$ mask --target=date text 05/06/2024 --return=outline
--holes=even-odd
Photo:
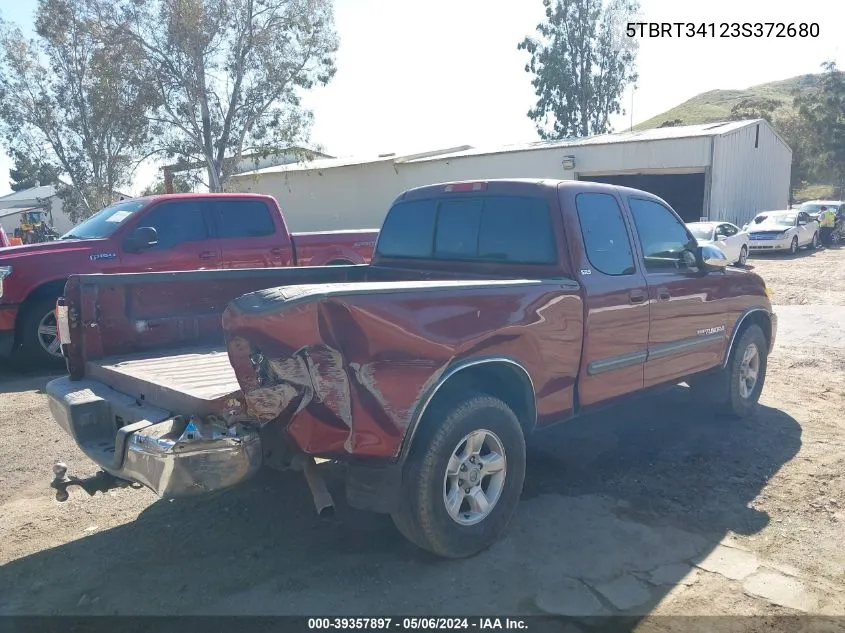
[[[346,630],[355,631],[423,631],[430,630],[434,631],[453,630],[468,631],[525,630],[529,627],[524,619],[507,617],[398,617],[376,617],[372,618],[350,617],[317,617],[307,619],[307,630],[314,631]]]
[[[692,38],[696,37],[713,38],[818,38],[820,33],[820,27],[818,23],[782,23],[778,22],[734,23],[717,23],[713,22],[703,23],[671,22],[628,22],[626,26],[626,36],[630,38],[638,37],[661,38]]]

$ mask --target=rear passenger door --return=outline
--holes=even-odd
[[[211,233],[208,203],[202,199],[188,199],[162,202],[141,217],[125,233],[130,236],[133,230],[142,227],[151,227],[156,230],[158,242],[156,246],[140,252],[132,252],[122,251],[121,256],[121,269],[128,272],[176,271],[218,269],[220,265],[217,244]]]
[[[577,212],[583,249],[573,253],[573,262],[587,291],[581,368],[579,372],[578,393],[580,405],[586,406],[640,390],[643,386],[648,343],[650,310],[647,285],[641,267],[637,264],[632,246],[630,228],[622,211],[618,198],[608,193],[588,192],[574,195],[574,207]]]
[[[280,228],[274,219],[274,214],[262,199],[218,199],[213,202],[214,214],[222,267],[227,269],[244,268],[281,267],[291,260],[289,250],[280,236]]]
[[[804,246],[812,243],[814,235],[820,226],[819,222],[811,219],[808,213],[804,212],[799,212],[796,219],[796,225],[798,229],[798,240],[799,246]]]
[[[684,252],[693,250],[697,246],[695,240],[678,216],[666,206],[656,200],[629,196],[627,200],[636,230],[651,303],[648,354],[644,375],[644,386],[648,387],[667,382],[679,381],[692,374],[714,367],[720,363],[727,344],[726,334],[734,324],[728,322],[729,308],[720,304],[729,302],[727,279],[721,274],[701,274]]]

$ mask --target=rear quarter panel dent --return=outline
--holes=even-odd
[[[363,457],[394,458],[399,455],[403,439],[427,397],[450,367],[476,357],[502,356],[513,359],[526,369],[541,396],[537,403],[538,419],[553,417],[571,409],[574,382],[580,356],[582,313],[579,291],[553,283],[446,290],[433,296],[398,287],[394,293],[329,296],[255,314],[241,313],[233,303],[225,313],[230,356],[248,401],[256,399],[255,391],[283,383],[294,389],[280,389],[274,411],[257,411],[265,421],[275,412],[271,419],[288,425],[288,432],[303,451],[314,454],[350,454]],[[251,346],[258,346],[272,368],[296,355],[308,358],[308,384],[302,368],[285,376],[283,371],[259,386],[253,368],[244,360]],[[314,363],[313,354],[318,348],[322,357],[333,359],[329,365]],[[304,406],[293,404],[293,398],[300,398]]]

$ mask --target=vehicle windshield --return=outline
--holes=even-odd
[[[112,235],[116,229],[140,209],[146,205],[147,201],[141,200],[128,200],[113,205],[102,210],[73,228],[59,239],[65,240],[70,239],[99,239],[106,238]]]
[[[689,224],[688,228],[694,237],[698,240],[712,240],[713,227],[706,225],[701,225]]]
[[[770,214],[765,216],[760,220],[755,219],[755,223],[760,224],[783,226],[793,226],[797,217],[797,214]]]
[[[810,213],[814,213],[819,212],[822,206],[828,206],[821,203],[811,203],[807,202],[809,203],[804,203],[799,207],[800,211]]]

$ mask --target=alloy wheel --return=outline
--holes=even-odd
[[[58,334],[57,323],[54,311],[50,311],[40,320],[37,331],[38,339],[40,345],[48,354],[56,358],[61,358],[61,344]]]
[[[503,442],[490,430],[480,429],[470,433],[461,440],[454,449],[447,465],[443,486],[443,500],[448,514],[458,524],[466,526],[477,524],[486,518],[494,509],[502,493],[507,472],[507,463]]]

